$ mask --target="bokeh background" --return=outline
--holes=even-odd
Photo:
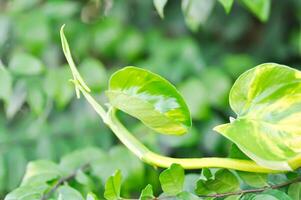
[[[61,157],[71,152],[93,147],[101,149],[107,156],[105,164],[101,165],[89,187],[81,190],[103,191],[102,183],[118,168],[122,168],[126,183],[122,192],[130,195],[137,192],[149,183],[158,188],[158,170],[143,164],[129,153],[105,126],[84,99],[76,99],[73,87],[69,80],[71,75],[60,46],[59,30],[62,25],[66,24],[65,32],[70,44],[73,56],[84,78],[100,102],[107,102],[104,94],[109,76],[118,69],[128,65],[146,68],[163,76],[177,86],[189,106],[193,120],[193,126],[185,137],[162,136],[153,132],[136,120],[124,114],[120,114],[122,120],[133,133],[151,149],[162,154],[179,157],[226,156],[231,143],[211,129],[216,125],[229,121],[229,117],[234,116],[228,104],[228,93],[235,79],[244,71],[264,62],[275,62],[301,69],[301,0],[273,0],[268,20],[264,23],[259,20],[242,4],[235,2],[232,11],[227,15],[220,4],[213,2],[208,15],[198,30],[192,31],[186,25],[179,0],[168,1],[165,10],[165,18],[161,19],[155,9],[152,1],[125,0],[75,0],[0,0],[0,168],[0,199],[19,185],[27,164],[30,160],[43,159],[59,161]]]

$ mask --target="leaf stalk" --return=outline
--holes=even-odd
[[[154,166],[166,168],[175,163],[179,164],[185,169],[215,168],[225,168],[237,170],[242,171],[262,173],[279,173],[280,171],[267,168],[261,166],[250,160],[246,160],[229,158],[219,158],[215,157],[205,158],[174,158],[160,155],[151,151],[143,144],[132,135],[128,130],[119,120],[116,116],[116,109],[112,107],[107,111],[94,99],[90,93],[90,89],[84,81],[77,69],[72,58],[68,43],[63,31],[64,27],[63,25],[60,32],[61,37],[63,50],[66,58],[69,64],[74,80],[71,80],[75,86],[77,97],[79,98],[81,92],[85,98],[92,107],[118,138],[127,148],[139,158],[143,161]],[[300,166],[301,162],[301,157],[290,162],[293,169],[295,169]]]

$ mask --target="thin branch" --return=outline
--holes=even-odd
[[[242,190],[233,192],[221,193],[217,194],[203,195],[199,197],[215,197],[215,198],[219,197],[223,197],[235,195],[241,195],[249,193],[257,193],[265,191],[271,189],[277,189],[288,186],[289,185],[294,183],[301,182],[301,177],[299,177],[297,178],[280,184],[268,186],[262,188],[254,189]]]
[[[58,180],[58,182],[54,185],[53,186],[47,193],[43,194],[43,195],[40,200],[46,200],[51,197],[51,196],[59,187],[60,186],[66,182],[70,181],[71,179],[75,178],[75,177],[79,171],[84,171],[88,169],[89,165],[88,163],[86,164],[85,164],[80,167],[67,176],[66,177],[62,177],[62,178]]]

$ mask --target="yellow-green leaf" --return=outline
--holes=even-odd
[[[233,142],[249,157],[259,164],[273,169],[286,170],[290,170],[289,160],[297,156],[301,150],[301,127],[300,123],[301,111],[301,72],[286,66],[273,63],[267,63],[258,66],[246,72],[240,76],[234,84],[230,92],[230,106],[237,115],[237,118],[230,123],[215,127],[215,130],[222,134]]]
[[[135,67],[126,67],[113,74],[109,82],[109,89],[106,93],[112,105],[117,108],[139,119],[147,126],[160,133],[178,135],[186,133],[188,128],[191,126],[191,120],[188,108],[182,97],[173,85],[163,78],[149,71]]]
[[[110,200],[118,200],[120,199],[121,181],[122,177],[121,175],[121,171],[119,170],[117,170],[113,176],[109,177],[105,185],[105,190],[104,195],[105,199]]]

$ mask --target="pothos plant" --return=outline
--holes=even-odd
[[[119,120],[116,116],[116,111],[120,110],[138,119],[146,126],[161,134],[178,135],[184,135],[192,124],[189,110],[182,96],[172,84],[162,77],[149,71],[135,67],[126,67],[114,73],[109,80],[109,87],[106,93],[109,101],[107,111],[90,94],[89,88],[76,68],[62,27],[61,31],[62,47],[72,73],[76,92],[78,98],[82,94],[107,125],[127,148],[144,162],[159,167],[168,167],[175,163],[180,165],[185,169],[196,169],[213,167],[233,169],[242,171],[267,173],[281,171],[291,171],[301,166],[301,127],[299,123],[301,116],[301,72],[287,66],[274,63],[268,63],[262,64],[242,74],[235,82],[230,92],[229,100],[232,110],[237,114],[237,118],[230,117],[230,123],[216,126],[213,129],[230,139],[240,150],[252,160],[246,160],[230,158],[188,158],[180,159],[167,157],[153,152],[136,139]]]
[[[237,199],[254,199],[258,200],[267,199],[296,200],[301,198],[301,177],[297,170],[301,165],[301,127],[299,123],[301,116],[301,72],[287,66],[271,63],[262,64],[251,69],[241,75],[234,84],[229,95],[230,106],[237,116],[231,117],[229,123],[217,126],[213,129],[235,143],[228,158],[172,158],[153,152],[133,136],[117,117],[116,112],[120,110],[138,119],[146,126],[159,133],[179,136],[185,134],[192,124],[189,110],[182,96],[172,84],[162,77],[149,71],[135,67],[126,67],[116,72],[111,76],[106,93],[109,101],[106,109],[96,101],[90,93],[90,89],[79,73],[72,58],[68,43],[62,28],[60,33],[64,53],[70,67],[73,77],[72,81],[78,98],[82,94],[104,122],[127,148],[142,161],[156,167],[168,168],[161,173],[159,179],[163,192],[160,196],[155,197],[151,185],[147,185],[138,198],[143,200],[170,199],[192,200],[197,199],[213,199],[218,198],[230,200]],[[65,183],[74,178],[81,182],[87,182],[84,172],[90,168],[95,168],[94,160],[102,156],[98,149],[89,149],[84,152],[78,152],[62,160],[59,166],[48,161],[37,161],[29,164],[21,186],[7,195],[5,200],[42,200],[54,198],[62,200],[84,200],[80,193]],[[104,198],[108,200],[126,200],[121,195],[121,188],[122,178],[121,171],[117,170],[105,183]],[[202,169],[201,175],[184,174],[184,169]],[[99,199],[94,194],[88,193],[86,199],[91,200]],[[103,159],[97,164],[102,166],[107,158]],[[268,182],[266,174],[270,174],[271,178]],[[77,161],[72,161],[72,157],[76,157]]]
[[[109,100],[107,111],[90,95],[89,88],[77,70],[72,58],[70,50],[62,26],[61,33],[62,46],[66,58],[70,66],[78,99],[81,92],[103,121],[129,150],[144,162],[154,166],[166,168],[171,167],[163,173],[172,178],[172,169],[176,175],[183,169],[196,169],[219,168],[249,172],[266,173],[276,173],[296,170],[301,164],[301,127],[299,122],[301,118],[301,72],[287,66],[274,63],[265,63],[248,70],[237,79],[232,88],[229,95],[230,106],[237,116],[230,118],[230,123],[219,125],[213,129],[232,141],[245,158],[218,158],[214,157],[204,158],[173,158],[161,155],[151,151],[131,134],[116,116],[116,111],[120,110],[138,119],[146,126],[161,134],[176,135],[184,135],[192,124],[189,110],[182,96],[172,84],[162,77],[149,71],[139,68],[130,66],[117,71],[111,76],[106,94]],[[112,178],[112,182],[120,180],[118,171]],[[172,185],[171,190],[177,191],[176,185]],[[210,189],[205,186],[203,190],[210,193]],[[204,174],[206,180],[210,178]],[[177,192],[170,192],[176,195]]]

